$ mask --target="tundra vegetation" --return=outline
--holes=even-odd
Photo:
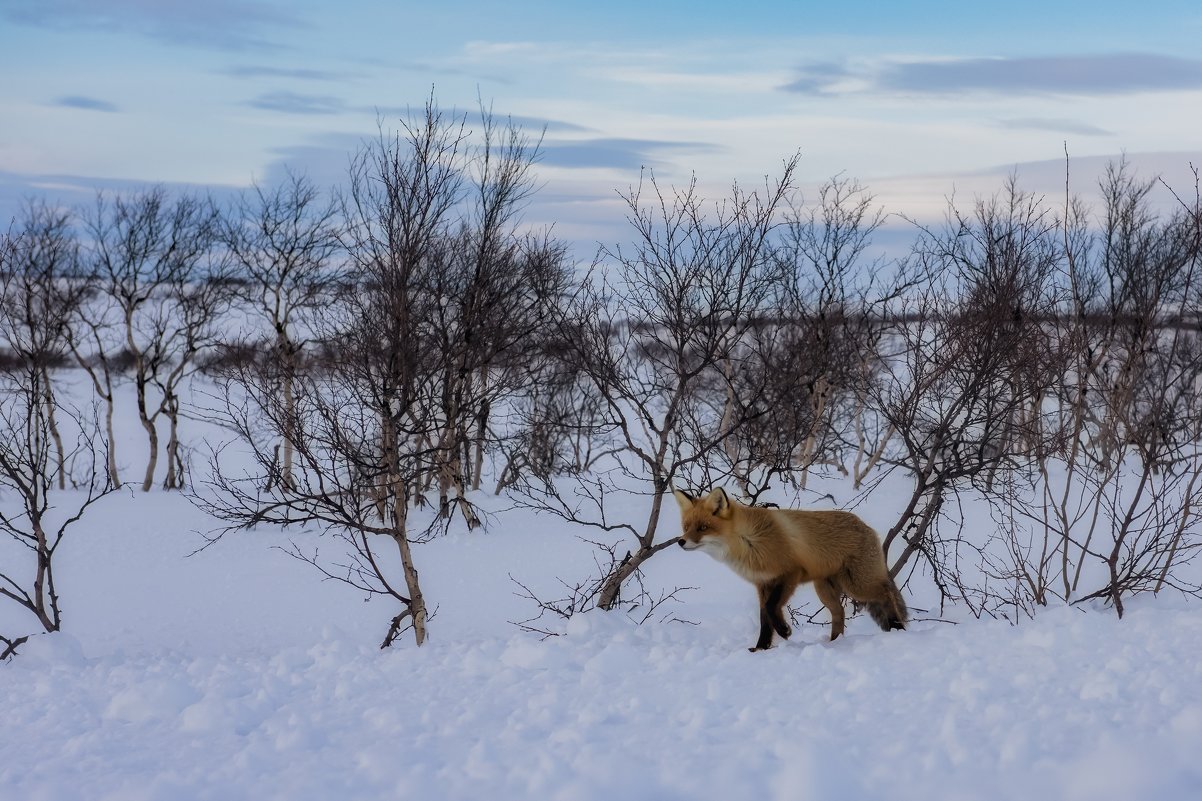
[[[409,631],[419,646],[428,637],[431,609],[419,581],[420,544],[451,526],[504,528],[504,512],[485,517],[472,500],[490,492],[554,516],[598,546],[594,571],[562,579],[563,598],[544,598],[519,585],[534,612],[524,629],[555,634],[554,620],[597,608],[649,620],[679,593],[643,590],[643,570],[680,534],[671,491],[725,488],[747,504],[783,497],[807,506],[813,475],[838,476],[854,491],[852,507],[871,503],[885,481],[909,488],[880,535],[893,580],[980,615],[1014,618],[1053,604],[1103,602],[1120,616],[1135,593],[1202,593],[1188,566],[1198,557],[1202,459],[1202,205],[1197,184],[1186,191],[1112,164],[1088,203],[1068,180],[1061,198],[1030,194],[1015,180],[968,204],[949,202],[943,221],[894,220],[914,232],[908,251],[886,256],[872,241],[889,216],[865,186],[840,175],[803,194],[794,154],[761,183],[707,196],[696,179],[669,187],[648,169],[622,194],[630,236],[581,261],[552,232],[526,226],[522,212],[536,189],[541,138],[483,108],[468,114],[440,109],[432,100],[352,153],[344,184],[328,191],[298,173],[220,205],[207,196],[157,187],[100,196],[86,209],[30,201],[0,240],[0,530],[22,547],[0,564],[0,597],[29,611],[31,631],[56,630],[68,592],[54,584],[54,556],[92,504],[125,482],[134,452],[114,434],[114,409],[128,401],[147,439],[138,490],[184,491],[218,521],[213,537],[237,528],[316,526],[350,544],[351,561],[337,564],[289,543],[283,546],[327,577],[397,602],[382,645]],[[233,434],[225,445],[187,447],[189,419],[214,421]],[[965,527],[964,505],[988,504],[992,527]],[[9,657],[31,632],[0,632],[0,652]],[[68,401],[65,381],[86,389],[87,403]]]

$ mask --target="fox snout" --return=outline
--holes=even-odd
[[[700,542],[690,542],[682,537],[677,539],[677,543],[682,549],[689,550],[694,550],[700,547]]]

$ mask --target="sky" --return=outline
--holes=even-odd
[[[542,187],[525,220],[581,245],[622,240],[621,197],[648,167],[661,182],[682,183],[695,173],[708,195],[721,195],[732,181],[758,186],[797,151],[803,190],[837,173],[865,182],[887,210],[925,219],[938,216],[950,195],[962,199],[994,192],[1010,170],[1032,191],[1063,194],[1065,148],[1070,152],[1074,186],[1086,191],[1105,162],[1125,153],[1145,175],[1163,174],[1176,186],[1190,189],[1189,163],[1202,164],[1202,5],[1195,1],[970,3],[929,0],[901,3],[783,1],[738,3],[614,0],[589,4],[548,0],[415,2],[359,0],[0,0],[0,169],[0,220],[8,221],[26,196],[44,195],[64,203],[88,203],[97,189],[126,189],[150,182],[210,188],[219,196],[257,182],[269,184],[292,168],[329,187],[342,181],[350,152],[433,95],[440,106],[473,113],[480,101],[544,138],[538,174]]]

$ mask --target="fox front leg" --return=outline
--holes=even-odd
[[[784,623],[780,611],[780,607],[783,603],[784,586],[780,583],[757,585],[757,592],[760,603],[760,630],[758,639],[755,646],[749,649],[750,653],[771,648],[774,630],[778,631],[782,636],[787,638],[791,632]]]

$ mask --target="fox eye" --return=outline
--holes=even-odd
[[[703,532],[709,530],[709,525],[705,524],[700,524],[697,528],[698,532]]]

